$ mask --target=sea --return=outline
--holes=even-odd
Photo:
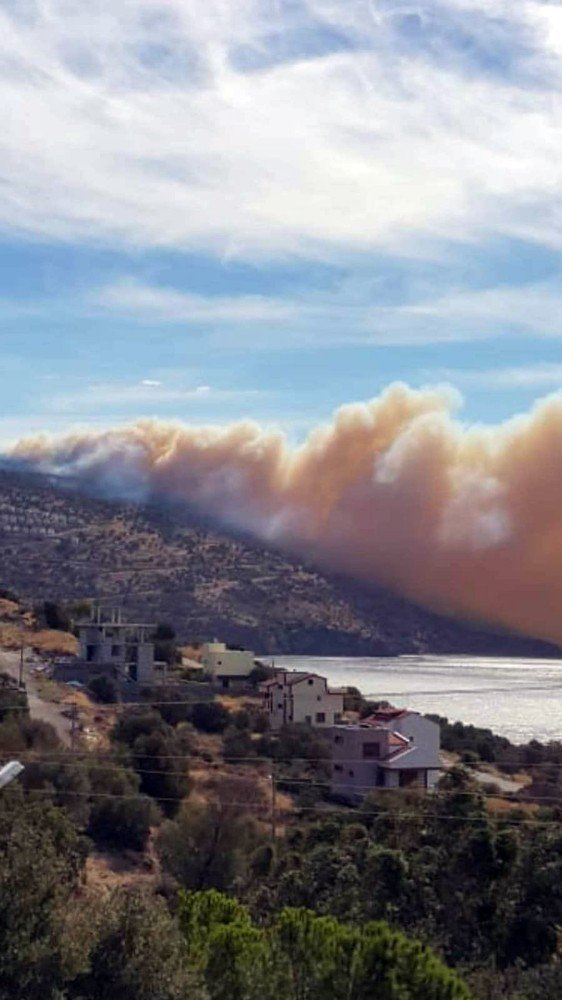
[[[316,672],[326,677],[332,686],[355,686],[367,698],[385,700],[396,706],[412,708],[423,713],[435,713],[448,719],[487,728],[515,743],[522,743],[534,739],[544,742],[562,739],[562,660],[461,656],[410,655],[384,658],[275,656],[275,666]],[[270,657],[262,657],[264,662],[270,662]]]

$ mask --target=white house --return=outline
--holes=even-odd
[[[358,801],[377,788],[406,788],[433,789],[438,779],[441,766],[439,757],[440,731],[437,724],[415,712],[404,709],[383,709],[357,724],[335,726],[332,731],[332,762],[331,789],[333,793],[353,801]]]
[[[211,679],[221,681],[224,687],[228,686],[229,680],[246,679],[255,667],[254,652],[247,650],[229,649],[224,642],[215,641],[205,643],[202,648],[201,663],[204,671]]]
[[[340,690],[330,690],[326,678],[316,674],[300,671],[280,671],[261,685],[265,709],[268,715],[271,730],[280,729],[283,725],[300,723],[322,728],[333,726],[341,720],[344,707],[344,692]]]

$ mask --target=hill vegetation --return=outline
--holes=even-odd
[[[202,523],[185,506],[121,504],[93,498],[37,475],[4,470],[0,472],[0,544],[2,585],[31,600],[71,601],[92,598],[119,604],[129,614],[147,621],[170,621],[181,640],[199,640],[218,635],[230,642],[243,643],[261,653],[300,653],[342,655],[388,655],[432,652],[555,655],[558,649],[537,640],[479,630],[430,612],[385,591],[345,578],[331,576],[291,559],[277,551]]]

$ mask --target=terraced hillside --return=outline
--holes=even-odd
[[[183,506],[121,504],[92,498],[37,475],[0,470],[0,585],[32,599],[73,599],[89,597],[120,605],[130,614],[154,621],[169,620],[183,640],[219,636],[229,641],[245,643],[260,652],[375,655],[408,652],[474,652],[548,655],[557,651],[540,641],[479,631],[431,613],[381,590],[319,572],[271,549],[202,524]]]

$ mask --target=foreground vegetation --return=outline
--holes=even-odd
[[[268,734],[258,704],[178,703],[172,697],[118,710],[109,748],[103,752],[64,751],[50,726],[30,718],[25,693],[7,676],[0,678],[0,754],[20,756],[27,766],[16,784],[0,791],[0,998],[86,1000],[117,997],[121,1000],[250,1000],[281,996],[290,1000],[368,1000],[549,1000],[562,995],[562,968],[559,963],[559,928],[562,924],[562,809],[556,793],[560,746],[516,748],[484,731],[440,720],[446,746],[469,766],[452,768],[435,795],[378,792],[356,810],[339,806],[326,795],[327,748],[318,732],[296,728]],[[526,765],[535,789],[538,774],[553,778],[547,795],[536,795],[534,803],[507,801],[471,781],[471,767],[484,759],[515,770]],[[91,863],[108,851],[128,859],[139,876],[105,894],[90,879]],[[273,809],[271,774],[276,774],[277,795]]]

